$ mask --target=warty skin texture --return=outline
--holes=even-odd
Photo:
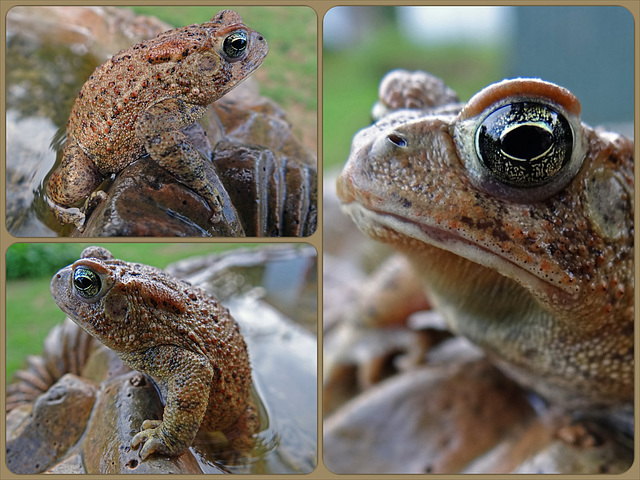
[[[142,445],[140,456],[144,459],[152,453],[179,455],[189,447],[199,429],[227,433],[232,448],[244,449],[251,446],[258,420],[249,398],[251,387],[251,369],[246,345],[237,325],[227,310],[205,291],[170,276],[154,267],[114,259],[110,252],[100,247],[87,247],[78,261],[58,272],[51,281],[51,293],[58,306],[86,331],[115,352],[127,365],[152,377],[165,393],[166,404],[162,421],[148,420],[143,423],[141,431],[132,438],[131,446]],[[81,294],[83,285],[89,285],[90,292],[90,296]]]

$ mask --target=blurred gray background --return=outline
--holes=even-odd
[[[513,44],[506,66],[508,76],[538,76],[569,88],[581,101],[588,122],[595,124],[633,123],[634,105],[634,22],[631,13],[622,7],[520,7],[514,9],[514,29],[511,36]]]

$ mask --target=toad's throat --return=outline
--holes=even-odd
[[[386,243],[390,243],[399,235],[451,253],[496,272],[519,283],[529,290],[539,294],[543,292],[547,295],[570,294],[575,293],[575,286],[564,285],[546,273],[539,272],[534,266],[523,265],[499,252],[460,235],[456,232],[435,225],[419,223],[396,214],[369,209],[355,201],[341,205],[343,210],[349,214],[359,228],[366,234]]]

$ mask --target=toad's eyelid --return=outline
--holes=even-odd
[[[93,259],[80,259],[73,263],[72,268],[75,271],[79,267],[83,266],[88,268],[94,271],[99,274],[107,274],[110,270],[102,263]]]
[[[537,98],[556,105],[571,115],[579,116],[581,112],[581,106],[579,100],[570,91],[565,88],[540,79],[526,79],[519,78],[504,80],[486,87],[472,97],[460,113],[460,120],[468,119],[480,114],[487,109],[499,103],[507,103],[513,99],[528,99],[533,100]]]
[[[243,24],[233,24],[235,25],[224,26],[226,27],[220,29],[216,31],[216,35],[222,36],[221,37],[231,33],[235,31],[244,31],[246,35],[246,29],[247,27]]]

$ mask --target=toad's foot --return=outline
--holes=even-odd
[[[145,420],[142,424],[141,431],[134,436],[131,442],[131,447],[136,448],[143,443],[139,455],[143,461],[151,454],[156,452],[165,455],[178,455],[185,449],[179,445],[172,445],[169,437],[162,429],[163,422],[160,420]]]
[[[45,200],[58,222],[65,225],[68,224],[74,224],[78,230],[82,232],[85,227],[85,222],[88,215],[104,201],[108,198],[106,192],[100,190],[92,193],[87,199],[81,208],[63,206],[56,203],[46,195],[44,196]]]
[[[223,203],[220,193],[216,187],[212,185],[205,172],[205,163],[211,161],[202,155],[181,130],[182,127],[193,124],[206,112],[206,106],[190,104],[178,98],[167,98],[148,107],[138,121],[136,125],[136,134],[151,157],[160,165],[172,174],[177,180],[203,197],[212,211],[211,222],[216,223],[221,220]]]
[[[212,188],[212,192],[206,196],[206,200],[208,205],[212,212],[210,220],[213,223],[217,223],[222,220],[223,202],[216,188]]]

